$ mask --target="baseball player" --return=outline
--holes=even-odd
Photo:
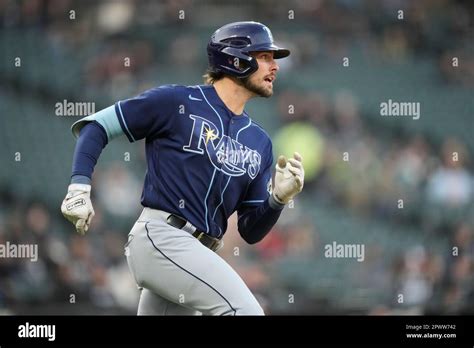
[[[284,206],[303,189],[304,173],[301,156],[297,153],[290,159],[280,156],[276,165],[276,172],[272,183],[272,143],[267,133],[251,119],[244,109],[246,102],[255,96],[270,97],[279,68],[275,60],[290,55],[289,51],[274,44],[271,32],[265,25],[257,22],[238,22],[225,25],[213,34],[207,48],[209,63],[206,85],[189,86],[167,85],[153,88],[136,97],[121,101],[73,124],[72,130],[77,139],[73,162],[72,179],[61,208],[63,215],[74,224],[78,233],[86,234],[94,214],[90,197],[92,172],[102,150],[114,138],[125,135],[131,143],[145,138],[147,169],[141,201],[144,209],[129,234],[125,252],[130,270],[141,292],[138,308],[138,315],[264,315],[263,310],[242,279],[216,252],[222,245],[221,239],[225,233],[229,216],[238,211],[238,230],[243,239],[250,244],[259,242],[271,229],[278,219]]]

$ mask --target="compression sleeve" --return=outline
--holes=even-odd
[[[86,124],[80,131],[79,137],[77,141],[73,158],[71,183],[85,183],[90,184],[94,168],[103,149],[108,143],[106,131],[103,128],[97,121],[93,121]]]
[[[238,225],[238,229],[241,236],[247,243],[252,244],[259,242],[268,234],[279,218],[284,206],[274,200],[273,195],[270,195],[263,203],[257,206],[247,208],[239,212]]]

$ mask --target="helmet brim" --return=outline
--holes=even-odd
[[[248,53],[252,52],[273,51],[274,53],[274,59],[279,59],[287,57],[290,55],[290,50],[286,49],[287,48],[282,48],[274,44],[268,45],[269,44],[265,44],[261,45],[252,45],[245,49]]]
[[[290,55],[290,51],[287,49],[281,48],[276,49],[278,50],[273,50],[274,52],[274,59],[279,59],[287,57]]]

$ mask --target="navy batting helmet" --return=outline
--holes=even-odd
[[[267,51],[273,51],[275,59],[287,57],[291,52],[287,49],[281,48],[274,44],[273,38],[271,32],[268,27],[260,23],[251,21],[242,21],[228,24],[216,30],[212,36],[207,48],[209,64],[209,69],[213,72],[221,72],[233,76],[241,78],[247,77],[258,69],[258,64],[255,58],[250,55],[250,52]]]

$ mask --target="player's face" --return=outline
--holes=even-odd
[[[252,54],[255,59],[257,59],[259,69],[249,77],[245,79],[243,79],[243,83],[246,88],[257,95],[263,97],[268,97],[272,96],[273,92],[273,83],[276,78],[276,74],[279,69],[279,67],[274,59],[274,53],[271,51],[266,51],[262,52],[256,52]]]

